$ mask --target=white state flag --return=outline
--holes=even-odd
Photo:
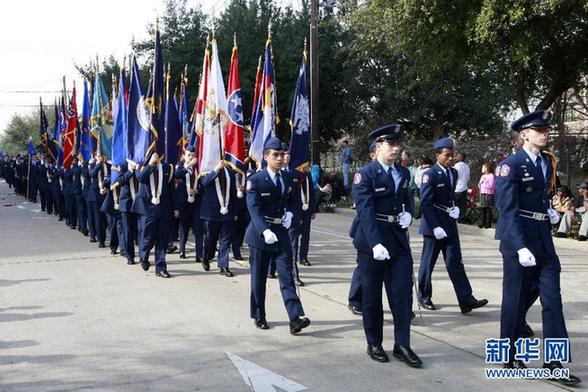
[[[211,66],[207,86],[208,87],[204,117],[204,125],[202,141],[202,155],[200,163],[200,172],[203,174],[210,173],[223,156],[224,136],[224,129],[229,119],[227,113],[227,105],[225,89],[218,54],[216,39],[213,37],[211,44]]]

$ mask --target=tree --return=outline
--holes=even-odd
[[[4,131],[0,139],[0,150],[13,155],[17,153],[28,154],[28,147],[29,137],[32,137],[36,151],[42,151],[42,143],[40,138],[39,123],[39,112],[28,114],[19,114],[15,113],[12,117]],[[53,122],[54,118],[52,111],[47,112],[50,124]]]

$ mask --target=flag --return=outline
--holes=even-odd
[[[40,132],[41,142],[44,148],[47,155],[52,157],[53,160],[56,157],[52,154],[52,150],[49,145],[49,138],[48,131],[49,125],[47,117],[43,107],[42,101],[40,97]]]
[[[97,140],[97,153],[104,156],[108,159],[111,159],[111,151],[113,131],[113,126],[109,101],[99,72],[97,69],[94,83],[92,108],[90,121],[92,133]]]
[[[28,149],[29,157],[35,154],[36,153],[35,148],[34,146],[32,137],[29,137]]]
[[[165,138],[163,134],[165,109],[164,84],[164,71],[163,58],[160,40],[160,34],[158,22],[157,21],[155,37],[155,52],[153,68],[145,100],[146,104],[149,108],[151,116],[150,129],[150,144],[146,155],[150,155],[156,151],[161,158],[165,153]]]
[[[271,32],[266,43],[261,86],[257,99],[257,106],[255,116],[255,124],[252,124],[252,139],[250,149],[250,157],[256,161],[258,168],[265,165],[263,158],[263,147],[265,143],[270,137],[275,136],[275,126],[278,119],[277,114],[277,106],[275,90],[275,81],[273,68],[271,38]]]
[[[170,94],[169,81],[171,77],[170,73],[169,64],[166,79],[166,86],[167,102],[165,106],[164,131],[165,129],[165,156],[168,163],[175,165],[178,161],[180,150],[180,145],[182,142],[182,127],[178,113],[178,109],[174,98],[174,94]]]
[[[199,164],[200,172],[204,174],[212,172],[219,160],[223,159],[224,131],[226,125],[228,121],[227,110],[227,106],[224,83],[221,68],[219,61],[216,39],[213,35],[211,42],[211,64],[207,87],[206,107],[204,113],[204,127],[200,141],[199,146],[201,153],[199,156]]]
[[[144,163],[149,145],[150,124],[151,122],[150,113],[144,101],[142,93],[139,70],[135,57],[133,56],[131,74],[130,76],[131,80],[127,117],[127,125],[128,129],[127,140],[127,158],[136,163],[140,164]]]
[[[53,149],[54,154],[57,158],[57,167],[62,167],[63,163],[63,147],[62,138],[67,128],[67,124],[65,118],[65,111],[63,98],[61,98],[61,102],[55,106],[55,126],[53,142],[54,150]]]
[[[182,136],[180,148],[180,154],[182,153],[185,147],[189,142],[191,128],[190,125],[190,117],[188,113],[188,109],[187,105],[189,100],[188,101],[187,90],[188,83],[187,72],[187,68],[186,68],[183,76],[180,88],[180,94],[179,117],[179,121],[181,125],[182,132]]]
[[[91,159],[93,150],[92,147],[92,143],[90,127],[91,107],[87,83],[84,79],[83,99],[82,114],[82,125],[80,133],[79,152],[82,156],[83,160],[87,162]]]
[[[65,120],[66,124],[66,128],[65,132],[62,136],[63,144],[63,168],[71,168],[75,147],[75,141],[78,130],[78,118],[76,100],[76,90],[74,85],[67,111]]]
[[[250,130],[251,134],[250,137],[253,138],[252,132],[254,128],[254,124],[256,123],[257,111],[257,106],[259,94],[261,87],[262,78],[263,74],[262,63],[262,55],[260,55],[258,60],[258,64],[256,74],[254,91],[253,96],[252,115],[251,113]]]
[[[302,62],[300,68],[293,101],[290,119],[291,132],[290,151],[290,159],[289,166],[290,170],[295,170],[304,171],[309,165],[310,159],[309,155],[310,143],[310,134],[309,93],[307,79],[307,53],[305,44]]]
[[[120,72],[118,92],[113,91],[113,97],[118,94],[117,98],[112,101],[116,103],[116,110],[113,106],[113,113],[116,113],[114,123],[114,127],[111,150],[112,171],[111,172],[111,188],[113,189],[118,185],[117,181],[119,174],[121,165],[126,162],[127,154],[127,146],[126,139],[128,130],[127,129],[127,119],[125,93],[125,71],[123,66]]]
[[[228,122],[225,130],[224,157],[225,161],[241,174],[243,174],[245,170],[244,162],[245,158],[244,133],[243,111],[238,64],[238,49],[235,41],[232,51],[227,94],[227,104]]]
[[[208,78],[210,70],[210,59],[209,42],[207,37],[204,57],[199,86],[198,96],[194,108],[191,119],[192,123],[192,129],[190,136],[189,145],[194,146],[198,144],[198,156],[201,157],[201,144],[197,141],[203,136],[204,120],[204,114],[207,97],[208,87]]]

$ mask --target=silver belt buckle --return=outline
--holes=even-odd
[[[533,219],[540,221],[542,221],[546,218],[545,217],[546,214],[535,212],[533,214]]]
[[[272,223],[275,224],[281,224],[281,219],[279,218],[273,218]]]
[[[387,216],[387,221],[390,223],[394,223],[396,221],[396,217],[392,215],[388,215],[390,216]]]

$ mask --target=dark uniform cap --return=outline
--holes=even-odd
[[[282,149],[287,152],[288,151],[290,150],[290,147],[288,143],[284,142],[282,142]]]
[[[453,139],[449,137],[444,138],[440,139],[439,140],[435,142],[433,148],[436,150],[442,148],[446,148],[452,150],[453,150],[454,146]]]
[[[403,124],[390,124],[374,130],[369,133],[369,139],[376,142],[387,141],[400,141],[401,138],[405,128]]]
[[[375,140],[371,141],[371,142],[369,146],[369,151],[370,153],[374,153],[376,149],[376,140]]]
[[[264,147],[264,152],[267,150],[283,151],[282,143],[281,142],[278,138],[274,137],[271,137],[265,142]]]
[[[551,112],[540,110],[524,115],[515,121],[511,123],[510,130],[517,131],[521,131],[525,129],[532,128],[550,128],[549,122],[552,117]]]

